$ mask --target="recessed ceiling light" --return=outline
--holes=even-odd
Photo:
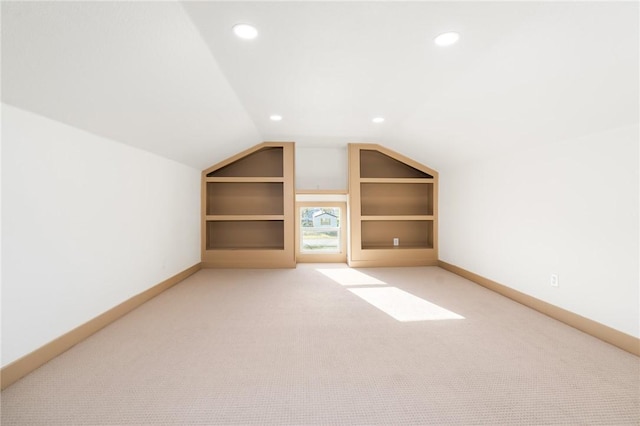
[[[459,38],[459,34],[456,32],[448,32],[439,35],[434,39],[434,43],[437,45],[442,46],[446,46],[451,45],[457,42]]]
[[[258,33],[257,29],[251,25],[247,24],[241,24],[243,23],[234,25],[233,30],[236,35],[237,36],[243,39],[253,39],[257,37]]]
[[[386,120],[382,117],[375,117],[377,118],[373,118],[372,121],[374,123],[381,123],[385,121]]]
[[[278,115],[271,115],[270,118],[270,120],[275,121],[280,121],[282,120],[282,116]]]

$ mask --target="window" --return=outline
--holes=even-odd
[[[309,254],[319,253],[326,254],[337,254],[342,252],[340,221],[341,213],[341,208],[337,207],[305,206],[300,208],[299,214],[300,220],[300,253]]]
[[[346,228],[348,221],[346,216],[347,208],[346,202],[339,200],[334,201],[314,200],[305,200],[296,202],[296,262],[311,263],[343,263],[347,261],[347,253]],[[346,197],[342,194],[335,194],[336,197]]]

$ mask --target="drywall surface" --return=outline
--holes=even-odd
[[[442,170],[440,176],[440,259],[547,302],[634,336],[640,337],[639,252],[639,129],[636,125],[533,149],[475,164],[466,164]],[[550,274],[559,274],[559,287],[550,286]]]
[[[343,147],[329,147],[325,148],[315,147],[302,147],[296,146],[296,162],[295,166],[296,182],[296,189],[303,190],[346,190],[348,187],[348,162],[347,145]]]
[[[198,30],[179,2],[127,1],[21,2],[2,2],[2,99],[6,103],[135,147],[155,153],[201,170],[262,141],[262,137]]]
[[[199,214],[200,208],[199,171],[170,160],[77,129],[32,113],[3,104],[2,140],[3,144],[2,169],[2,362],[3,366],[36,349],[131,297],[199,262]]]

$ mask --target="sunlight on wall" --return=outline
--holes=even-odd
[[[397,320],[402,322],[435,320],[464,319],[464,317],[398,288],[390,286],[386,283],[359,271],[349,268],[337,268],[333,269],[318,269],[316,270],[336,282],[348,288],[350,292]]]

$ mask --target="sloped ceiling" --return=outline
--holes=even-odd
[[[179,3],[171,2],[2,2],[2,98],[4,102],[106,137],[146,150],[200,169],[236,153],[243,148],[261,142],[262,138],[206,45]]]
[[[638,3],[592,2],[145,2],[2,3],[2,101],[202,169],[263,140],[295,141],[299,147],[336,147],[351,142],[377,142],[436,168],[638,123]],[[239,21],[256,25],[260,36],[252,41],[236,39],[230,28]],[[448,30],[461,33],[460,43],[445,48],[434,45],[433,37]],[[284,116],[281,122],[269,121],[271,113]],[[371,123],[375,116],[385,116],[385,123]]]

